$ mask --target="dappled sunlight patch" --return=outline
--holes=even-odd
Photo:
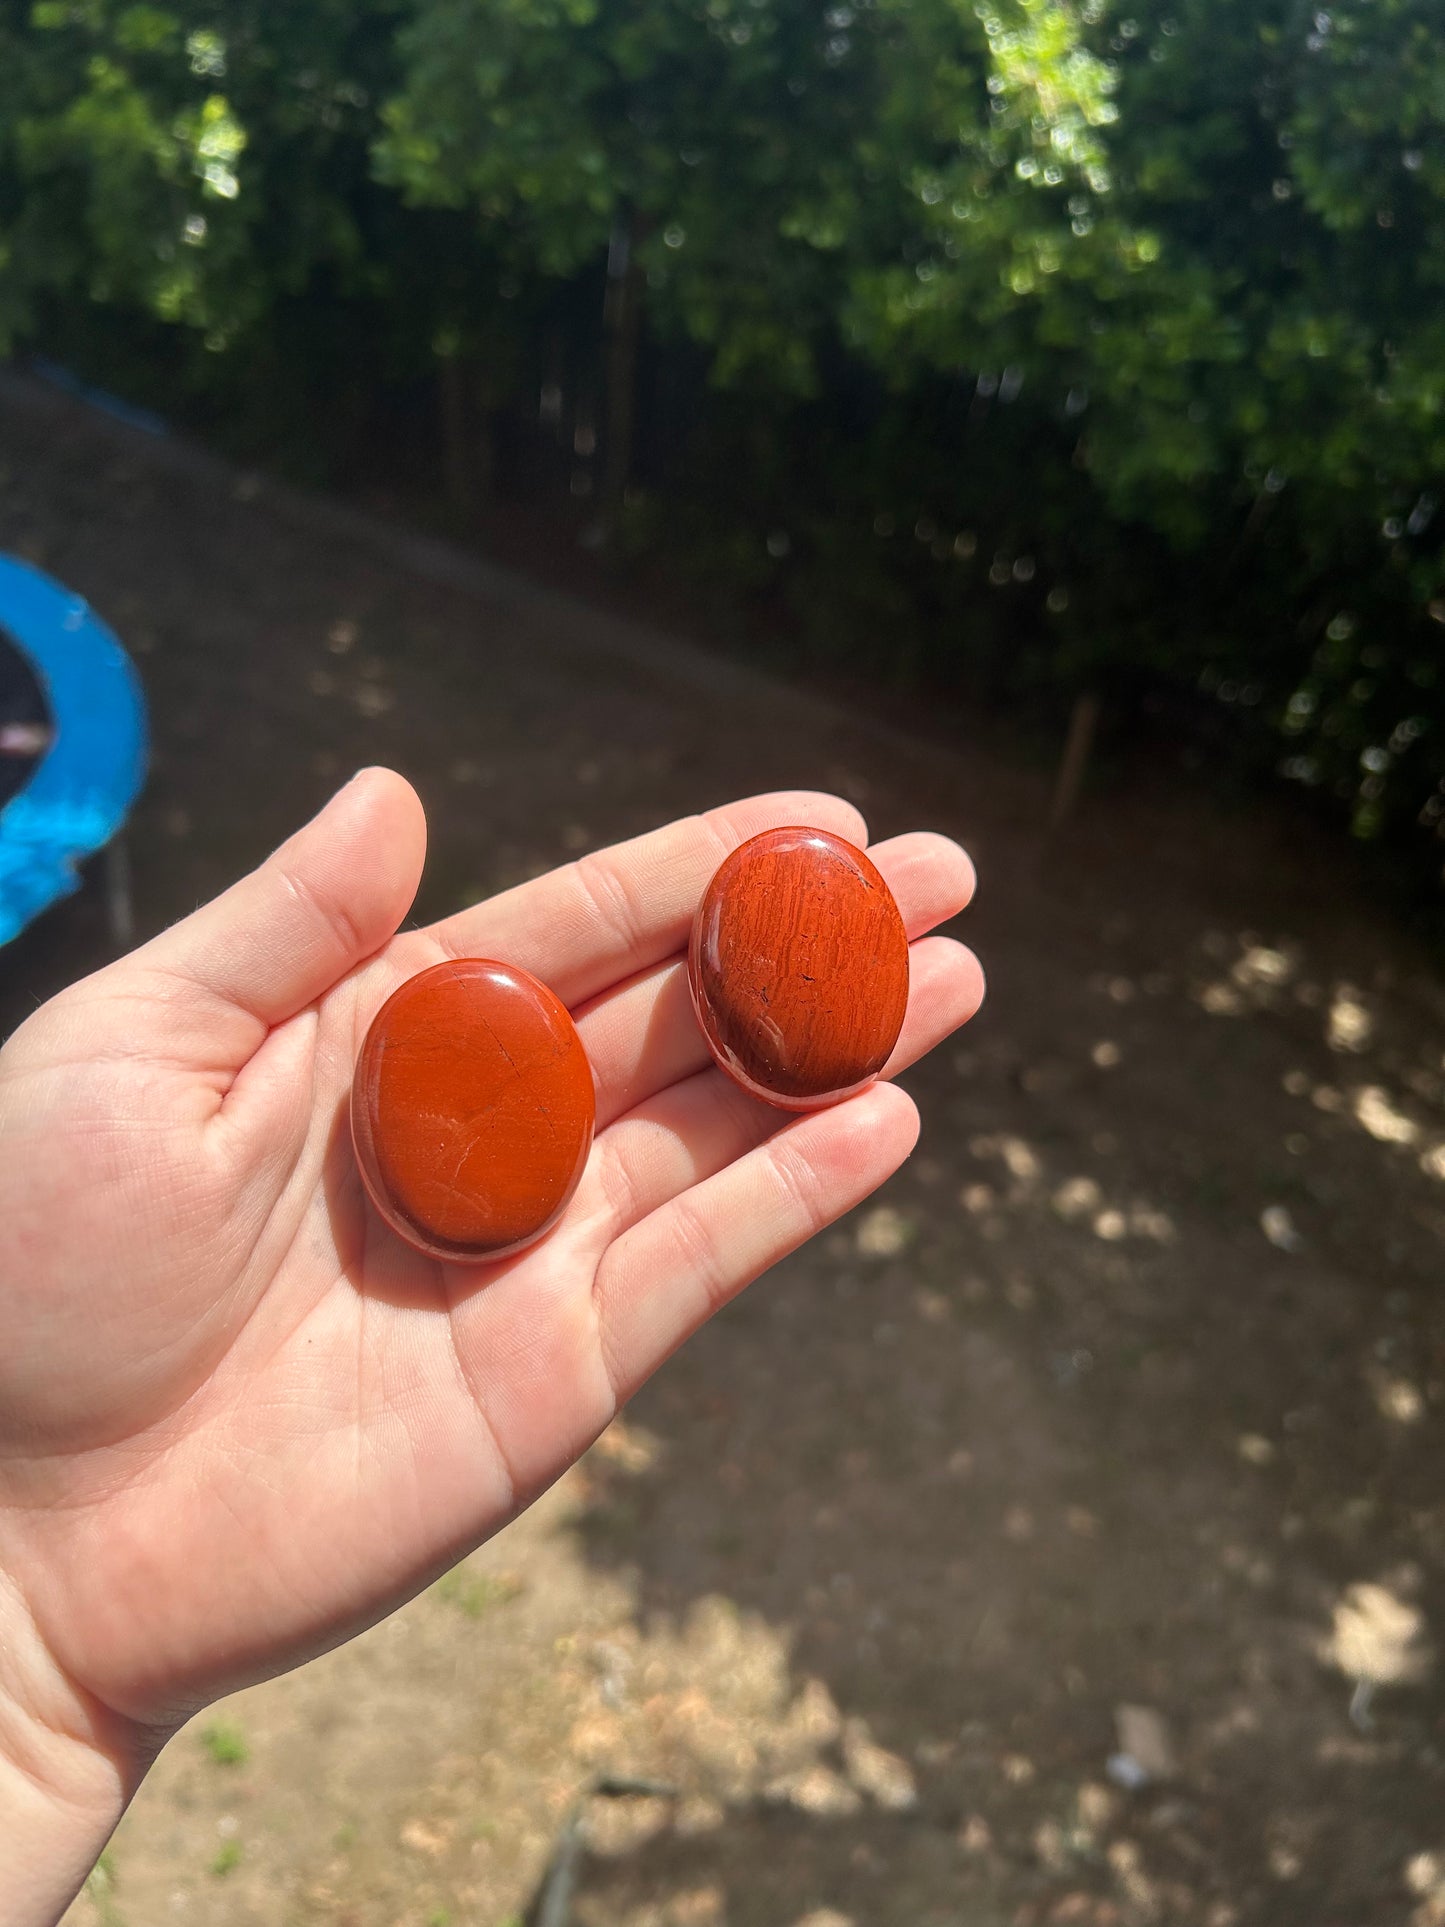
[[[1194,1001],[1209,1015],[1235,1017],[1276,1007],[1281,994],[1297,981],[1300,965],[1299,949],[1291,944],[1269,945],[1248,931],[1231,938],[1220,932],[1208,932],[1200,947],[1215,964],[1229,963],[1223,973],[1196,980],[1190,990]]]
[[[1095,1180],[1086,1176],[1077,1176],[1066,1180],[1055,1190],[1052,1200],[1054,1210],[1067,1221],[1073,1221],[1086,1216],[1095,1211],[1102,1203],[1102,1190]]]
[[[1235,986],[1224,980],[1216,980],[1200,987],[1195,993],[1197,1002],[1208,1014],[1216,1016],[1237,1016],[1245,1014],[1248,1008],[1247,1002]]]
[[[574,1721],[567,1747],[573,1759],[595,1775],[637,1777],[641,1788],[667,1795],[628,1803],[636,1811],[609,1817],[592,1843],[600,1853],[623,1856],[667,1830],[704,1834],[724,1826],[728,1809],[756,1802],[824,1820],[844,1819],[869,1809],[898,1813],[914,1808],[918,1796],[913,1770],[904,1758],[880,1744],[863,1718],[844,1718],[824,1682],[809,1676],[796,1684],[790,1670],[789,1636],[757,1615],[741,1613],[725,1597],[699,1600],[681,1624],[618,1628],[587,1646],[595,1681]]]
[[[1007,1135],[997,1139],[996,1150],[1011,1175],[1019,1184],[1031,1186],[1041,1175],[1041,1164],[1036,1154],[1022,1138]]]
[[[1381,1416],[1395,1424],[1405,1426],[1416,1424],[1426,1416],[1426,1402],[1420,1388],[1407,1378],[1373,1364],[1366,1369],[1366,1381],[1374,1403]]]
[[[1231,969],[1231,977],[1237,986],[1246,991],[1258,988],[1276,988],[1289,984],[1298,970],[1298,957],[1292,951],[1259,943],[1248,944]]]
[[[1292,1214],[1286,1205],[1275,1203],[1265,1207],[1260,1214],[1260,1227],[1269,1243],[1278,1249],[1287,1253],[1295,1253],[1303,1248],[1304,1241],[1294,1222]]]
[[[1138,994],[1138,987],[1131,977],[1117,973],[1098,973],[1090,979],[1089,989],[1120,1006],[1131,1004]]]
[[[998,1181],[973,1180],[963,1186],[958,1195],[961,1208],[979,1221],[983,1236],[996,1239],[1006,1234],[1004,1212],[1044,1205],[1067,1224],[1085,1227],[1106,1244],[1136,1239],[1163,1245],[1174,1241],[1177,1226],[1169,1214],[1147,1200],[1111,1200],[1096,1179],[1080,1173],[1049,1188],[1043,1161],[1037,1149],[1020,1136],[1006,1133],[978,1134],[969,1140],[969,1151],[975,1158],[997,1161],[1003,1168]]]
[[[865,1721],[855,1717],[846,1723],[843,1735],[843,1755],[849,1779],[853,1786],[884,1810],[898,1812],[911,1810],[917,1803],[917,1791],[914,1776],[906,1761],[875,1742]]]
[[[455,1829],[455,1823],[450,1820],[434,1822],[415,1816],[402,1825],[398,1838],[403,1850],[433,1858],[444,1854],[450,1845]]]
[[[1385,1084],[1373,1083],[1346,1088],[1324,1081],[1316,1081],[1307,1070],[1297,1066],[1284,1073],[1281,1087],[1291,1097],[1308,1100],[1312,1108],[1327,1117],[1348,1118],[1377,1143],[1402,1151],[1416,1151],[1419,1170],[1427,1177],[1445,1182],[1445,1138],[1426,1143],[1426,1128]],[[1439,1101],[1439,1083],[1433,1072],[1421,1067],[1407,1067],[1400,1072],[1400,1080],[1416,1098],[1432,1104]],[[1291,1133],[1285,1144],[1294,1154],[1303,1155],[1310,1149],[1309,1141]]]
[[[864,1213],[858,1222],[855,1235],[857,1250],[861,1255],[872,1258],[887,1258],[900,1255],[907,1247],[913,1235],[913,1224],[904,1214],[891,1205],[878,1205]]]
[[[971,1155],[980,1160],[996,1160],[1001,1162],[1012,1183],[1010,1194],[1013,1198],[1031,1196],[1042,1175],[1042,1163],[1036,1151],[1024,1138],[1013,1134],[978,1134],[970,1138],[968,1148]]]
[[[1286,1882],[1298,1879],[1304,1870],[1305,1861],[1299,1850],[1286,1839],[1270,1842],[1267,1853],[1267,1863],[1270,1872],[1277,1881]]]
[[[1225,972],[1194,983],[1192,997],[1209,1015],[1236,1016],[1276,1007],[1281,993],[1297,980],[1300,956],[1293,945],[1267,945],[1247,931],[1233,940],[1212,932],[1201,945],[1210,959],[1223,964],[1232,948],[1237,951]]]
[[[1159,1897],[1156,1885],[1145,1869],[1142,1849],[1131,1839],[1119,1839],[1112,1842],[1107,1851],[1107,1862],[1124,1896],[1148,1921],[1157,1918],[1159,1910]]]
[[[1330,1050],[1341,1053],[1362,1053],[1369,1049],[1376,1032],[1376,1018],[1360,991],[1352,984],[1342,983],[1335,986],[1326,1019],[1326,1041]]]
[[[1404,1583],[1355,1582],[1346,1588],[1332,1609],[1330,1630],[1318,1644],[1318,1658],[1354,1684],[1351,1712],[1358,1726],[1368,1728],[1372,1697],[1378,1688],[1421,1684],[1434,1669],[1434,1650],[1423,1611],[1407,1596]]]
[[[1096,1180],[1086,1176],[1076,1176],[1066,1180],[1054,1190],[1050,1201],[1053,1211],[1066,1222],[1087,1224],[1093,1235],[1105,1242],[1115,1243],[1130,1239],[1139,1239],[1160,1244],[1171,1243],[1176,1235],[1176,1227],[1170,1215],[1147,1202],[1137,1201],[1124,1206],[1105,1203],[1105,1195]]]
[[[945,1293],[928,1286],[920,1286],[915,1291],[913,1297],[914,1308],[920,1317],[930,1324],[946,1324],[952,1316],[952,1302]]]
[[[1276,1013],[1286,1017],[1291,1007],[1319,1014],[1321,1044],[1337,1058],[1381,1053],[1387,1069],[1413,1092],[1431,1102],[1438,1101],[1440,1083],[1433,1066],[1401,1063],[1385,1046],[1381,998],[1347,977],[1321,982],[1307,973],[1303,946],[1289,939],[1268,943],[1249,930],[1232,936],[1218,930],[1207,932],[1198,946],[1210,965],[1193,976],[1185,994],[1209,1016],[1232,1019]],[[1358,1090],[1344,1089],[1297,1064],[1284,1075],[1283,1088],[1292,1096],[1305,1098],[1326,1115],[1350,1115],[1378,1142],[1403,1146],[1417,1143],[1421,1129],[1382,1082],[1372,1083]]]
[[[972,1814],[962,1826],[956,1837],[959,1850],[965,1855],[976,1856],[988,1853],[993,1847],[993,1832],[988,1822],[982,1815]]]
[[[1406,1862],[1402,1872],[1403,1886],[1420,1902],[1409,1915],[1409,1927],[1445,1927],[1445,1852],[1438,1850],[1416,1852]]]
[[[1151,1205],[1140,1203],[1130,1206],[1128,1214],[1128,1235],[1161,1244],[1171,1243],[1176,1235],[1176,1228],[1173,1220],[1167,1213]]]
[[[780,1777],[763,1788],[762,1797],[771,1804],[788,1806],[818,1818],[843,1818],[857,1813],[864,1805],[860,1793],[837,1771],[821,1763],[816,1763],[811,1766]]]
[[[727,1812],[722,1802],[705,1794],[694,1794],[683,1797],[675,1806],[673,1827],[680,1838],[699,1838],[719,1832],[726,1823]]]
[[[1370,1136],[1383,1143],[1402,1145],[1413,1145],[1420,1137],[1420,1126],[1396,1107],[1383,1087],[1371,1084],[1354,1093],[1352,1109],[1355,1117]]]

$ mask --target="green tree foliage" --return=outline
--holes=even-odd
[[[395,34],[399,0],[315,0],[275,7],[258,0],[171,0],[159,7],[120,0],[38,0],[0,11],[0,348],[33,344],[91,365],[119,384],[222,432],[250,454],[277,450],[310,475],[348,466],[374,424],[374,391],[434,375],[438,360],[496,304],[496,270],[475,221],[407,209],[374,175],[380,104],[397,81]]]
[[[248,0],[154,6],[109,0],[40,0],[25,13],[12,7],[0,29],[0,340],[26,328],[40,302],[79,295],[201,330],[214,352],[223,350],[283,298],[301,291],[323,265],[345,281],[386,273],[358,222],[357,183],[367,181],[373,92],[390,79],[391,21],[387,8],[328,0],[271,10]]]
[[[82,294],[204,343],[200,381],[224,390],[238,364],[310,371],[375,335],[397,369],[443,366],[497,408],[549,303],[600,287],[605,260],[629,251],[655,350],[700,359],[710,387],[634,523],[687,522],[731,575],[787,591],[834,631],[867,629],[878,661],[1019,690],[1188,690],[1305,785],[1337,794],[1359,836],[1445,822],[1445,705],[1439,673],[1445,593],[1437,499],[1445,487],[1445,46],[1433,0],[637,0],[320,0],[264,9],[258,0],[44,0],[0,14],[0,338],[35,339]]]
[[[1413,815],[1444,770],[1435,714],[1442,574],[1436,499],[1445,464],[1445,205],[1445,46],[1422,0],[1350,0],[1329,10],[1285,0],[1152,0],[1105,13],[1086,3],[1078,17],[1107,73],[1108,117],[1080,182],[1052,150],[1058,116],[1042,87],[1027,110],[1040,155],[1018,161],[991,264],[1014,298],[986,329],[979,364],[1013,362],[1015,377],[1056,421],[1076,407],[1081,434],[1070,459],[1089,473],[1112,527],[1154,532],[1178,558],[1172,595],[1156,580],[1148,603],[1153,635],[1117,617],[1129,561],[1106,541],[1107,572],[1089,571],[1047,525],[1038,530],[1042,574],[1075,577],[1073,656],[1153,662],[1262,705],[1292,742],[1286,772],[1350,796],[1355,832],[1371,836],[1395,813]],[[913,242],[921,287],[907,290],[896,265],[872,314],[874,354],[917,357],[941,368],[987,303],[985,260],[947,245],[958,231],[977,232],[977,213],[945,183],[942,195],[926,190]],[[1030,31],[986,8],[996,99],[1007,99],[1007,62],[1030,59]],[[1066,11],[1040,1],[1020,10],[1035,22]],[[1139,542],[1136,566],[1158,578],[1148,544]]]
[[[892,355],[906,332],[912,352],[956,362],[1007,321],[1012,290],[1057,243],[1035,230],[1033,201],[993,192],[1020,168],[1079,186],[1108,180],[1097,128],[1114,118],[1111,69],[1085,49],[1071,11],[1035,0],[1005,0],[1017,30],[954,0],[882,0],[817,9],[788,0],[663,0],[626,10],[587,0],[422,0],[400,37],[406,83],[387,108],[381,167],[416,200],[472,206],[513,237],[520,263],[557,275],[573,274],[605,247],[620,223],[638,232],[657,315],[711,350],[714,378],[816,389],[819,343],[841,334],[861,351]],[[948,273],[949,302],[920,300],[935,248]],[[966,285],[982,300],[960,340],[956,307]],[[942,231],[955,205],[977,228]],[[938,319],[931,349],[923,337],[927,318]]]

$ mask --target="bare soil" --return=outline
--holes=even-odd
[[[422,917],[682,812],[766,785],[826,784],[860,801],[877,835],[929,823],[968,841],[983,881],[966,926],[992,981],[985,1015],[908,1079],[925,1115],[921,1150],[882,1198],[762,1281],[681,1354],[541,1506],[390,1621],[335,1655],[219,1706],[172,1742],[123,1825],[69,1927],[495,1927],[544,1917],[547,1868],[576,1811],[575,1927],[1424,1927],[1445,1921],[1445,1695],[1434,1646],[1445,1618],[1445,1302],[1445,994],[1427,959],[1343,881],[1333,851],[1290,829],[1156,787],[1091,801],[1062,844],[1040,850],[1047,787],[974,721],[956,748],[824,703],[516,579],[466,566],[9,383],[0,393],[0,548],[30,556],[90,597],[136,652],[153,708],[155,764],[130,837],[142,935],[216,891],[366,761],[388,761],[418,783],[433,825]],[[96,879],[0,955],[0,1030],[107,953],[103,895]]]

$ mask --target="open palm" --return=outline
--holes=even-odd
[[[145,947],[63,993],[29,1019],[0,1054],[0,1332],[0,1564],[39,1652],[112,1756],[138,1760],[205,1699],[322,1650],[376,1618],[509,1519],[568,1465],[656,1365],[749,1279],[864,1197],[905,1159],[917,1134],[912,1101],[884,1083],[833,1109],[792,1120],[742,1095],[710,1066],[679,961],[694,903],[725,852],[760,829],[800,821],[866,840],[857,812],[834,797],[794,793],[751,799],[584,859],[427,929],[396,934],[419,880],[426,834],[419,801],[399,776],[366,771],[258,871]],[[364,1201],[344,1122],[352,1067],[370,1019],[398,982],[443,957],[492,956],[522,965],[552,985],[573,1011],[597,1077],[598,1133],[580,1188],[555,1232],[532,1250],[490,1267],[439,1264],[404,1248]],[[912,945],[910,1011],[889,1071],[901,1068],[974,1012],[983,990],[977,963],[959,944],[935,937]],[[921,833],[873,848],[915,938],[967,901],[973,872],[955,844]]]

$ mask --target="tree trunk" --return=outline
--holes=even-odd
[[[639,225],[631,215],[615,229],[609,250],[607,291],[604,306],[606,337],[605,372],[605,435],[602,496],[604,512],[610,516],[619,507],[631,475],[634,451],[638,355],[645,284],[634,255]]]
[[[1057,774],[1048,827],[1050,834],[1057,832],[1074,811],[1086,776],[1101,710],[1101,701],[1097,692],[1085,691],[1077,697],[1072,710],[1064,747]]]
[[[438,385],[443,451],[443,469],[447,497],[452,506],[464,509],[474,507],[477,497],[477,474],[469,432],[469,411],[464,360],[454,351],[439,356]]]

